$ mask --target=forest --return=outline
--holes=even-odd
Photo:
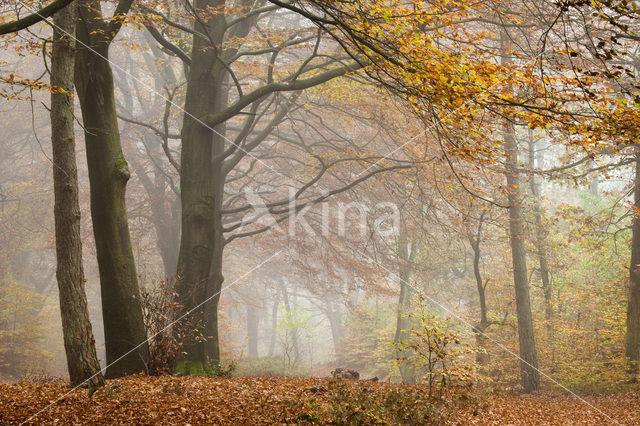
[[[0,183],[0,424],[278,424],[627,425],[640,423],[640,1],[627,0],[0,0]]]

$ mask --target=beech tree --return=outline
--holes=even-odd
[[[297,110],[302,92],[358,70],[359,66],[334,47],[326,47],[322,33],[315,30],[289,28],[281,8],[251,1],[234,3],[222,1],[202,0],[182,11],[176,11],[168,5],[143,8],[144,14],[154,17],[156,22],[146,21],[149,32],[167,51],[183,61],[188,69],[183,123],[181,133],[180,188],[182,218],[176,287],[185,310],[205,319],[202,340],[188,344],[185,350],[187,364],[199,365],[219,361],[217,307],[223,279],[222,268],[224,246],[232,241],[268,231],[272,226],[260,226],[247,230],[246,216],[253,208],[242,195],[258,175],[276,172],[271,179],[286,188],[295,188],[288,176],[293,169],[274,163],[275,169],[264,162],[277,153],[275,143],[279,137],[284,148],[283,156],[294,150],[316,160],[311,170],[315,175],[306,182],[301,181],[293,198],[273,198],[265,200],[266,211],[280,223],[292,215],[339,192],[347,190],[374,175],[406,166],[377,166],[350,182],[344,182],[323,195],[311,191],[316,183],[337,166],[360,161],[357,155],[325,162],[322,145],[306,141],[296,132],[276,132],[279,126]],[[276,43],[261,41],[261,22],[272,22],[281,26],[286,37]],[[182,32],[191,33],[192,45],[186,51],[174,43],[171,36]],[[243,61],[250,59],[258,64],[262,76],[248,75],[242,69]],[[168,16],[175,13],[179,20],[192,21],[192,29]],[[162,24],[162,31],[153,28]],[[306,56],[295,53],[296,48]]]
[[[137,276],[131,245],[125,200],[126,186],[130,173],[122,151],[114,94],[113,75],[109,59],[109,46],[120,29],[133,1],[123,0],[117,3],[113,17],[104,22],[100,0],[83,0],[78,3],[79,19],[76,34],[79,46],[75,60],[75,85],[82,112],[91,195],[91,210],[100,276],[107,367],[106,376],[110,378],[144,371],[147,358],[146,333],[144,327]]]

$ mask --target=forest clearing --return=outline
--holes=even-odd
[[[13,0],[0,1],[0,424],[640,424],[640,54],[640,0]]]

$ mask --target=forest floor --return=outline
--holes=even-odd
[[[410,386],[366,381],[278,377],[256,378],[149,377],[134,376],[108,382],[107,386],[98,390],[89,398],[87,389],[71,391],[64,382],[0,384],[0,425],[28,423],[33,424],[259,424],[463,424],[493,425],[590,424],[597,425],[640,424],[640,392],[585,397],[583,402],[574,397],[545,394],[518,396],[491,394],[475,398],[466,390],[453,391],[440,398],[430,398],[424,386]]]

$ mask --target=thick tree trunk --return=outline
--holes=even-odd
[[[61,315],[66,356],[71,385],[76,386],[85,382],[92,387],[103,386],[105,382],[100,369],[88,309],[85,291],[80,226],[80,216],[77,169],[75,153],[73,86],[75,41],[71,36],[75,31],[76,8],[70,6],[56,13],[53,19],[54,25],[51,70],[51,85],[63,91],[52,91],[50,113],[52,134],[54,193],[55,198],[54,209],[57,264],[56,275],[58,283]]]
[[[525,238],[525,231],[519,178],[516,170],[517,166],[517,147],[513,125],[505,119],[503,132],[506,163],[505,175],[506,175],[509,206],[509,230],[512,255],[519,340],[520,364],[522,383],[525,392],[531,392],[539,389],[539,376],[529,289],[526,259]]]
[[[85,131],[86,150],[89,173],[92,217],[100,277],[107,366],[106,376],[110,378],[145,371],[148,354],[138,283],[130,238],[125,201],[126,185],[129,178],[129,170],[121,148],[114,96],[113,76],[108,59],[109,41],[104,40],[102,18],[98,1],[90,0],[79,4],[80,18],[78,22],[77,37],[86,47],[79,49],[75,60],[75,83],[81,107]]]
[[[410,314],[412,289],[408,283],[411,278],[412,264],[415,249],[413,244],[409,244],[407,237],[407,233],[405,229],[401,229],[398,242],[398,258],[401,264],[398,272],[400,289],[397,312],[396,329],[394,340],[395,343],[406,342],[410,339],[411,320],[408,315]],[[399,360],[399,369],[403,383],[415,383],[416,379],[414,366],[410,365],[410,361],[406,360],[409,355],[408,351],[399,350],[396,355]]]
[[[628,304],[627,308],[625,353],[629,363],[629,373],[633,381],[637,380],[639,356],[640,356],[640,146],[637,146],[635,156],[634,197],[634,210],[632,216],[632,237],[631,254]]]
[[[192,314],[201,324],[205,339],[191,339],[184,343],[183,363],[204,365],[208,362],[219,362],[217,315],[219,295],[223,280],[222,269],[223,242],[221,209],[224,184],[221,168],[221,159],[217,157],[224,151],[224,128],[220,126],[213,131],[193,117],[201,117],[225,107],[227,103],[228,90],[224,85],[227,73],[216,54],[221,47],[226,24],[224,14],[217,14],[204,20],[195,20],[194,27],[192,61],[187,80],[187,90],[182,135],[181,168],[181,182],[182,225],[176,288],[185,311],[194,310]],[[195,10],[203,16],[208,16],[210,10],[219,10],[226,3],[221,0],[199,0],[194,3]],[[215,46],[203,34],[210,36]]]
[[[206,297],[210,302],[206,305],[205,318],[205,327],[207,339],[204,343],[205,347],[205,356],[212,362],[217,364],[220,360],[220,353],[218,323],[218,306],[224,278],[222,271],[223,265],[224,241],[222,217],[222,205],[224,193],[224,177],[221,172],[221,164],[214,162],[211,177],[214,183],[213,204],[213,238],[210,242],[212,246],[212,254],[210,274],[207,282]],[[214,137],[214,145],[220,148],[214,149],[214,156],[220,154],[224,144],[224,138],[217,134]],[[223,134],[224,130],[223,126],[219,126],[218,129]],[[226,103],[227,91],[224,98]]]

